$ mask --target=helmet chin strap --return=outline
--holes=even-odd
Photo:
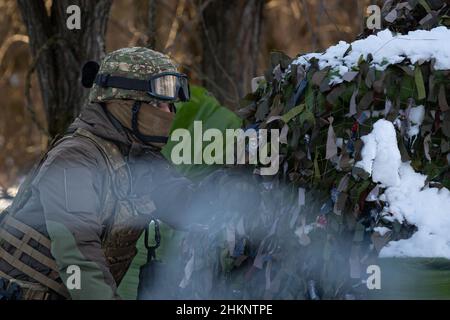
[[[138,116],[141,106],[142,102],[140,101],[135,101],[132,108],[132,133],[140,140],[145,143],[159,143],[166,144],[168,140],[168,137],[162,136],[152,136],[144,135],[139,131],[138,124]]]

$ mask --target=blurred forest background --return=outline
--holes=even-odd
[[[322,51],[340,40],[352,41],[362,32],[367,5],[377,2],[368,0],[102,0],[95,1],[83,0],[74,1],[58,0],[0,0],[0,138],[0,194],[17,183],[46,149],[49,141],[78,113],[88,90],[81,87],[79,72],[83,63],[94,58],[100,59],[104,53],[123,47],[146,46],[167,53],[181,66],[181,70],[189,75],[191,83],[204,86],[218,97],[219,101],[231,109],[237,109],[239,99],[249,91],[251,78],[263,74],[270,63],[269,53],[275,50],[284,52],[290,56],[316,51]],[[82,11],[81,30],[67,30],[65,23],[68,15],[65,10],[69,4],[79,4]]]

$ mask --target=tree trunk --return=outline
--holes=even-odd
[[[147,28],[147,32],[148,40],[147,47],[155,50],[156,46],[156,0],[148,0],[148,10],[147,12],[148,16],[147,23],[148,24]]]
[[[86,100],[89,91],[81,86],[81,69],[83,64],[90,60],[99,61],[104,55],[105,46],[104,42],[108,18],[112,0],[53,0],[49,14],[46,9],[44,0],[18,0],[18,5],[28,32],[31,51],[36,69],[45,111],[49,136],[53,137],[64,132],[67,127],[78,114]],[[65,12],[70,5],[78,5],[81,10],[81,29],[68,30],[66,23],[67,18],[71,15]]]
[[[202,71],[206,79],[203,84],[223,103],[232,109],[236,109],[240,98],[249,90],[252,77],[256,76],[260,46],[260,38],[263,15],[264,0],[215,0],[206,5],[201,15],[200,27],[201,31],[203,48]]]

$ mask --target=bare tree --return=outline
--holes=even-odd
[[[18,5],[27,29],[33,61],[30,73],[36,70],[40,85],[40,89],[46,114],[48,133],[51,137],[63,132],[74,118],[80,111],[85,101],[88,91],[81,86],[81,67],[88,60],[99,60],[104,54],[105,45],[104,40],[112,0],[59,0],[51,2],[51,6],[48,11],[43,0],[18,0]],[[81,10],[81,29],[68,30],[66,22],[69,16],[66,9],[71,5],[77,5]],[[32,101],[27,93],[28,103]]]
[[[221,102],[233,109],[237,107],[237,102],[249,88],[252,77],[256,76],[260,46],[260,38],[263,15],[264,0],[212,0],[203,0],[204,8],[201,12],[200,25],[203,47],[202,70],[205,75],[219,86],[221,90],[205,81],[204,85],[219,98]]]
[[[148,16],[148,24],[147,29],[148,41],[147,46],[150,48],[155,49],[156,45],[156,0],[148,0],[148,8],[147,12]]]

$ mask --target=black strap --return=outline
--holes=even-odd
[[[121,124],[119,120],[115,118],[113,114],[111,114],[107,107],[105,102],[101,102],[97,104],[99,104],[108,118],[111,122],[114,127],[122,134],[126,134],[125,130],[126,128]]]
[[[133,105],[132,112],[132,131],[135,136],[143,142],[145,143],[149,143],[149,142],[166,144],[168,140],[168,137],[162,136],[149,136],[141,134],[138,128],[138,114],[140,110],[141,106],[141,102],[140,101],[136,101]]]
[[[131,90],[143,91],[148,92],[151,90],[150,85],[150,81],[146,80],[133,79],[124,77],[116,76],[112,76],[109,74],[97,74],[95,79],[95,83],[101,87],[111,87],[120,89]]]

